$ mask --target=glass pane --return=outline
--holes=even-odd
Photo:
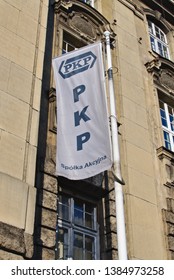
[[[58,229],[58,234],[57,232],[58,238],[57,236],[58,242],[57,259],[67,259],[68,257],[68,230],[66,229],[60,228],[62,229]]]
[[[152,23],[150,22],[148,22],[149,31],[152,35],[153,34]]]
[[[60,195],[59,197],[58,212],[59,218],[67,220],[69,220],[69,198],[65,196]]]
[[[159,41],[158,44],[158,52],[162,57],[163,55],[163,48],[161,43]]]
[[[164,110],[162,109],[160,109],[160,114],[162,118],[166,118],[166,114]]]
[[[171,150],[171,146],[170,142],[169,133],[168,133],[165,131],[163,131],[164,137],[165,147],[170,150]]]
[[[164,109],[164,102],[160,100],[159,99],[159,104],[161,109]]]
[[[161,117],[162,125],[166,127],[167,127],[167,123],[166,119],[162,118]]]
[[[83,258],[83,235],[79,233],[74,233],[74,254],[73,259],[76,260],[82,260]]]
[[[74,222],[80,225],[83,225],[83,203],[75,200],[74,203]]]
[[[69,220],[69,207],[65,206],[67,205],[59,204],[58,209],[58,214],[59,218],[67,220]]]
[[[163,53],[165,58],[169,58],[168,54],[168,50],[166,46],[163,46]]]
[[[174,131],[174,119],[173,115],[169,115],[170,121],[171,130]]]
[[[85,225],[86,227],[93,228],[93,215],[86,213],[85,214]]]
[[[93,214],[94,209],[93,205],[89,204],[86,203],[85,206],[85,212],[92,214]]]
[[[156,37],[160,39],[160,32],[158,27],[156,25],[155,28],[155,33]]]
[[[165,37],[163,32],[161,30],[160,32],[160,36],[161,42],[162,40],[165,44]]]
[[[68,45],[68,52],[72,51],[76,48],[75,47],[69,44]]]
[[[88,260],[92,260],[94,257],[94,238],[89,236],[85,236],[85,259]]]
[[[67,45],[65,41],[63,41],[63,45],[62,54],[66,53],[67,51],[66,45],[67,47]]]
[[[173,108],[172,107],[168,105],[168,110],[169,114],[171,114],[172,116],[173,112]]]
[[[95,227],[94,226],[93,224],[94,218],[94,209],[93,205],[89,204],[85,204],[85,226],[91,228]]]
[[[151,45],[152,50],[155,51],[156,51],[155,42],[154,38],[152,37],[150,37]]]
[[[167,127],[166,113],[165,112],[163,109],[160,109],[161,121],[163,126]]]

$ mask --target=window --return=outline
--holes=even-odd
[[[60,195],[58,203],[58,220],[56,234],[56,259],[63,259],[86,260],[93,260],[98,258],[98,227],[96,219],[96,208],[93,204],[68,196],[64,195]]]
[[[156,52],[163,57],[169,59],[169,51],[166,36],[164,32],[156,25],[153,22],[149,21],[148,20],[148,25],[150,38],[151,46],[152,50]]]
[[[74,45],[68,42],[68,39],[67,41],[65,37],[63,40],[62,54],[67,53],[76,49],[77,49]]]
[[[62,54],[67,53],[74,50],[78,49],[84,46],[85,45],[82,41],[77,38],[73,36],[69,33],[65,31],[64,30],[63,35],[62,50]]]
[[[94,0],[80,0],[83,2],[92,6],[93,8],[94,6]]]
[[[169,150],[173,151],[174,153],[174,108],[170,106],[170,105],[166,103],[161,100],[159,100],[160,110],[161,121],[163,130],[163,134],[165,147]]]

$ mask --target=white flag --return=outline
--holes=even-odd
[[[53,66],[56,85],[57,105],[57,144],[56,167],[56,174],[74,180],[78,180],[88,178],[98,174],[110,168],[112,163],[111,158],[110,137],[109,132],[107,108],[106,103],[105,82],[102,55],[102,50],[101,43],[96,43],[53,59]]]

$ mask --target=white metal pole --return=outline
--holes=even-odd
[[[124,212],[124,208],[123,193],[122,186],[124,182],[121,175],[120,160],[120,155],[118,137],[117,117],[116,115],[115,96],[114,92],[113,77],[112,65],[110,45],[110,32],[105,30],[104,34],[106,39],[107,63],[108,61],[108,79],[109,95],[110,103],[111,125],[111,131],[112,143],[113,163],[114,175],[115,179],[114,184],[115,192],[116,212],[117,230],[118,256],[119,260],[127,260],[127,253],[126,234],[125,223]]]

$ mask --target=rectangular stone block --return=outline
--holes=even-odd
[[[15,178],[22,179],[23,175],[24,154],[25,152],[25,141],[9,133],[2,131],[0,131],[0,153],[1,157],[0,164],[0,170],[4,173],[8,174]]]
[[[35,46],[14,33],[2,27],[0,27],[0,55],[14,62],[27,70],[32,72],[33,71],[33,67],[35,51]],[[11,41],[12,42],[14,43],[12,45]]]
[[[54,194],[50,192],[44,190],[40,190],[39,193],[39,198],[38,202],[40,206],[42,206],[51,210],[57,211],[57,195]]]
[[[37,146],[38,139],[38,135],[39,121],[39,112],[33,109],[32,108],[31,125],[30,140],[30,144],[33,146]]]
[[[5,91],[7,90],[8,83],[10,70],[10,66],[11,62],[9,60],[2,57],[0,57],[0,90]]]
[[[10,225],[0,222],[0,245],[1,249],[3,247],[7,249],[7,250],[10,249],[11,251],[15,251],[19,253],[24,253],[25,249],[24,239],[23,230],[20,229]]]
[[[57,194],[58,192],[58,182],[57,178],[50,176],[46,174],[44,174],[43,183],[43,187],[44,189],[54,193]]]
[[[19,255],[7,252],[8,251],[0,250],[0,260],[23,260],[23,257]]]
[[[131,15],[133,15],[133,13],[131,12],[129,12],[129,17],[125,17],[125,16],[121,14],[117,11],[116,16],[117,20],[117,24],[118,28],[119,30],[119,28],[127,32],[127,34],[130,34],[134,36],[135,38],[136,36],[136,30],[134,22],[131,20],[129,19],[131,19]]]
[[[14,63],[11,64],[9,79],[8,86],[8,93],[16,97],[21,100],[25,101],[27,103],[31,102],[30,101],[31,90],[32,84],[32,73],[26,70],[18,65]]]
[[[1,105],[0,114],[0,126],[3,130],[11,133],[21,138],[26,139],[27,128],[28,122],[29,109],[29,105],[14,97],[8,94],[2,94],[2,92],[0,92],[0,101]]]
[[[41,0],[36,1],[34,0],[30,0],[28,1],[23,1],[22,10],[21,8],[22,12],[23,12],[30,17],[37,21],[39,20],[39,12]]]
[[[23,5],[23,2],[25,1],[21,0],[6,0],[7,3],[12,6],[19,10],[21,10]]]
[[[161,233],[162,228],[163,230],[162,221],[160,218],[157,206],[142,199],[135,197],[131,196],[129,199],[129,220],[131,230],[130,235],[131,233],[131,241],[129,245],[132,247],[131,250],[133,256],[139,259],[143,259],[147,260],[154,259],[166,259],[166,253],[165,249],[163,245],[163,239]]]
[[[133,103],[134,103],[141,107],[142,108],[146,108],[145,98],[145,94],[144,89],[141,88],[135,85],[135,84],[123,77],[121,77],[121,92],[123,96],[124,96],[133,102],[132,104],[133,107]]]
[[[25,173],[26,171],[26,181],[29,185],[34,186],[35,182],[35,172],[36,162],[36,158],[37,148],[35,146],[28,144],[27,145],[27,151],[26,155],[27,159],[26,158],[27,163]]]
[[[24,229],[25,227],[26,218],[27,200],[28,192],[28,188],[27,184],[15,178],[2,173],[0,173],[0,221],[7,224],[11,225],[20,229]]]
[[[42,245],[47,247],[48,248],[53,248],[55,245],[56,235],[55,230],[52,230],[45,228],[42,227],[41,230],[41,239]]]
[[[30,42],[35,45],[36,43],[36,38],[38,25],[38,21],[34,20],[32,17],[25,14],[25,11],[21,12],[20,13],[18,23],[17,30],[17,34],[24,39]]]
[[[149,131],[143,127],[129,120],[124,118],[122,127],[120,128],[124,130],[124,136],[125,140],[142,149],[148,152],[151,152],[151,147],[149,137]]]
[[[25,233],[28,233],[29,235],[33,235],[34,230],[35,214],[36,197],[36,188],[29,186],[28,189],[27,205],[26,214],[26,220],[25,229]]]
[[[121,14],[119,15],[123,17],[124,18],[125,18],[131,22],[134,23],[134,14],[132,10],[129,8],[131,8],[131,4],[133,4],[129,2],[131,1],[128,1],[124,0],[124,1],[114,1],[114,10],[116,14]],[[126,5],[124,5],[124,2],[125,2]],[[133,6],[132,7],[133,9]]]
[[[41,225],[47,227],[52,228],[54,230],[56,229],[57,219],[57,213],[53,211],[48,210],[44,208],[42,208],[42,214],[41,221]]]
[[[130,44],[128,45],[120,43],[118,44],[119,54],[119,58],[121,58],[129,64],[132,65],[132,66],[140,71],[141,71],[142,67],[139,57],[137,54],[137,50],[138,51],[136,47],[135,43],[134,41],[134,46],[131,47]]]
[[[124,60],[126,59],[119,58],[119,62],[120,68],[119,70],[122,77],[123,77],[129,81],[131,82],[138,87],[143,88],[144,88],[144,84],[142,72],[132,64],[131,64]],[[140,66],[138,67],[140,68]]]
[[[2,26],[9,30],[13,32],[16,32],[18,21],[19,14],[19,10],[14,7],[14,6],[9,4],[5,1],[0,1],[0,26]]]
[[[41,25],[46,28],[47,26],[48,11],[48,6],[47,5],[43,5],[42,7],[41,20]]]
[[[44,54],[43,52],[39,50],[38,53],[37,60],[36,73],[36,77],[40,79],[42,79],[43,71]]]
[[[132,100],[123,96],[122,101],[123,99],[123,116],[133,122],[145,128],[146,129],[148,129],[147,117],[147,113],[145,108],[140,106],[132,101]]]
[[[34,92],[33,101],[33,107],[35,110],[40,111],[41,91],[42,83],[41,79],[35,78]]]
[[[42,26],[40,26],[39,41],[39,50],[42,50],[40,51],[45,52],[45,47],[46,33],[46,28]]]
[[[156,192],[156,188],[154,178],[150,176],[148,176],[143,173],[138,171],[133,168],[128,167],[128,175],[127,184],[129,194],[132,195],[136,196],[142,199],[144,199],[150,202],[155,204],[157,203]]]
[[[127,158],[127,162],[128,166],[148,176],[153,177],[153,164],[152,157],[151,153],[137,147],[138,146],[133,145],[128,142],[126,142]]]

